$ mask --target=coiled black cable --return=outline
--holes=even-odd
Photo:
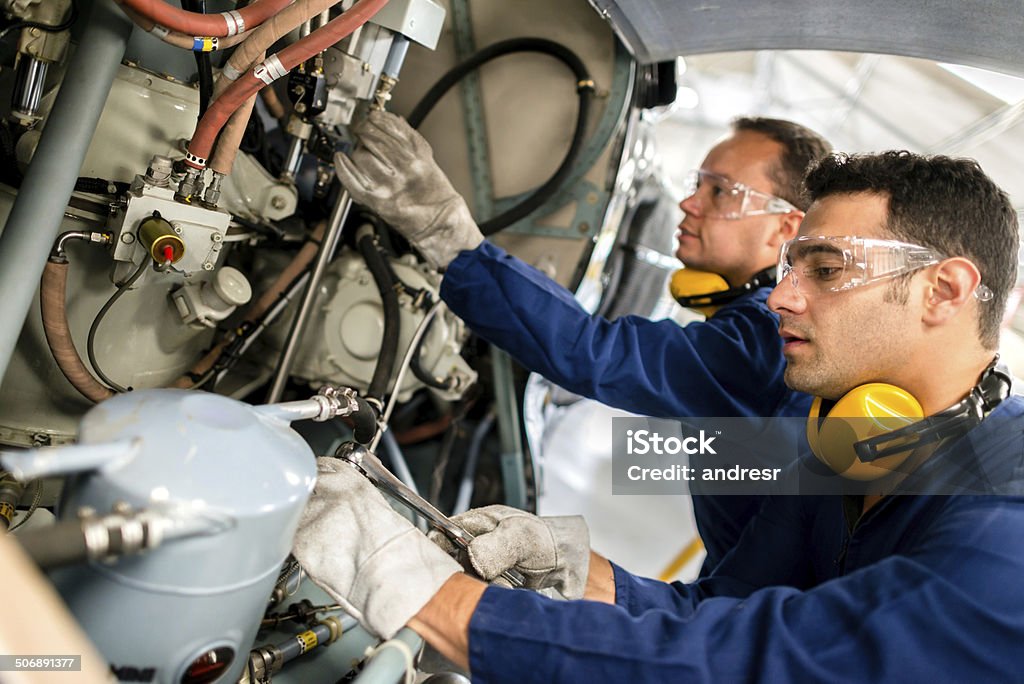
[[[577,81],[577,91],[579,103],[576,125],[571,144],[559,167],[547,181],[522,201],[498,215],[480,223],[479,228],[484,235],[489,236],[525,217],[538,208],[558,191],[570,173],[581,151],[591,102],[594,92],[594,85],[584,64],[576,54],[561,44],[543,38],[517,38],[499,42],[481,50],[471,57],[450,70],[427,92],[408,117],[411,126],[417,128],[447,91],[468,74],[493,59],[510,54],[528,52],[547,54],[560,60],[572,71]]]

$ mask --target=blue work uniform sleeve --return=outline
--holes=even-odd
[[[1024,527],[1024,504],[1021,499],[979,497],[977,501],[957,502],[955,509],[932,521],[905,553],[889,554],[846,575],[801,588],[803,567],[786,560],[765,574],[776,581],[784,566],[797,571],[794,583],[758,588],[743,596],[699,595],[697,585],[657,586],[616,569],[616,585],[629,587],[628,605],[609,605],[586,601],[556,602],[528,592],[488,588],[470,623],[470,668],[476,682],[715,682],[1014,681],[1020,677],[1020,644],[1024,638],[1024,595],[1012,591],[1024,571],[1020,532]],[[761,557],[768,566],[779,563],[771,548],[773,541],[782,541],[784,553],[795,542],[745,534],[739,546],[757,545],[747,557]]]
[[[773,415],[787,396],[782,377],[784,365],[776,318],[764,307],[765,292],[752,294],[720,311],[708,321],[681,328],[671,320],[655,321],[631,315],[611,322],[588,314],[567,290],[524,263],[486,241],[475,249],[462,252],[449,266],[442,282],[441,296],[455,314],[483,338],[509,352],[521,364],[573,392],[631,412],[659,417]]]

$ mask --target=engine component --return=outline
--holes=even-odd
[[[219,258],[231,216],[225,212],[179,203],[174,200],[174,189],[150,183],[145,175],[137,175],[129,190],[127,204],[116,214],[111,226],[114,233],[114,260],[124,263],[118,275],[134,269],[132,265],[149,256],[162,264],[164,245],[171,245],[174,250],[173,262],[177,270],[187,277],[206,271],[213,271]]]
[[[212,281],[207,281],[200,284],[188,284],[171,294],[184,323],[197,328],[207,327],[211,328],[231,314],[237,307],[249,302],[253,293],[249,282],[241,272],[231,266],[218,269]]]
[[[381,299],[369,269],[357,253],[346,250],[327,269],[315,307],[322,314],[310,323],[317,326],[304,336],[292,370],[293,374],[315,384],[327,382],[353,386],[365,391],[370,383],[380,351],[384,326],[384,317]],[[436,318],[424,338],[418,356],[421,367],[441,379],[452,378],[451,389],[431,388],[445,399],[458,399],[476,379],[476,374],[459,354],[466,333],[462,322],[448,311]],[[441,276],[423,264],[416,264],[413,256],[390,260],[401,287],[399,296],[401,327],[399,355],[407,348],[425,312],[421,305],[422,293],[428,293],[436,300]],[[397,391],[402,402],[425,384],[413,374],[407,374]],[[400,361],[396,360],[391,376],[399,369]]]
[[[84,512],[157,508],[170,520],[203,522],[205,534],[178,539],[142,555],[57,569],[50,575],[77,619],[113,667],[152,672],[153,681],[179,682],[201,662],[223,675],[222,681],[238,681],[300,516],[316,477],[315,457],[301,437],[287,426],[289,419],[302,417],[299,412],[273,406],[253,407],[213,394],[164,389],[118,395],[91,410],[81,421],[79,445],[1,454],[3,465],[21,478],[89,471],[91,475],[70,480],[60,501],[59,520],[72,523]],[[187,622],[153,620],[153,615],[190,615]],[[310,401],[310,408],[319,415],[321,402]],[[119,605],[121,610],[95,609]]]

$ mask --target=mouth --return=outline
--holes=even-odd
[[[676,236],[677,241],[681,243],[685,240],[694,240],[698,239],[698,235],[686,229],[684,226],[680,225]]]
[[[790,352],[809,344],[809,339],[804,336],[800,335],[795,332],[784,328],[780,328],[779,333],[783,341],[783,353]]]

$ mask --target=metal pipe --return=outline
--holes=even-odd
[[[392,683],[400,681],[411,681],[403,679],[416,655],[423,646],[423,640],[411,628],[405,627],[398,632],[391,640],[384,642],[376,648],[373,654],[367,661],[364,668],[354,681],[355,684],[386,683]],[[401,645],[395,645],[394,641]]]
[[[98,0],[93,6],[74,59],[70,60],[68,69],[37,148],[0,239],[0,292],[5,293],[0,303],[0,318],[4,323],[0,328],[0,379],[6,371],[28,312],[49,253],[60,230],[65,208],[72,193],[93,134],[125,51],[132,24],[111,0]]]
[[[283,168],[282,177],[293,179],[298,175],[299,168],[301,164],[303,151],[305,140],[298,136],[293,136],[290,145]]]
[[[47,71],[47,63],[26,55],[21,55],[18,63],[14,89],[12,97],[12,113],[27,125],[33,123],[38,117],[38,111],[44,88],[44,84]]]
[[[351,197],[347,190],[342,190],[333,208],[329,223],[312,269],[310,279],[294,319],[266,399],[267,403],[275,403],[279,401],[283,393],[290,369],[298,349],[298,343],[312,311],[320,283],[337,247],[342,228],[351,206]]]

